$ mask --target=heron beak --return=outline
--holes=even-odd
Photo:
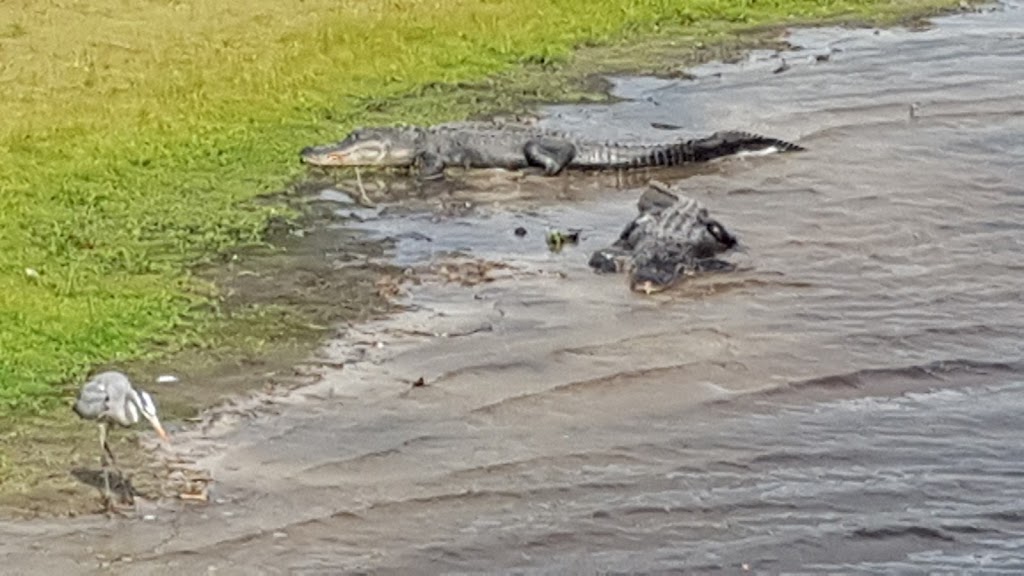
[[[145,416],[157,433],[165,442],[170,443],[170,439],[156,416]]]

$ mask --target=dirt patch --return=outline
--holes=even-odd
[[[0,511],[4,516],[25,517],[57,515],[73,516],[101,512],[99,465],[100,450],[98,428],[75,418],[69,408],[67,418],[56,420],[52,418],[28,420],[17,427],[4,439],[6,455],[22,465],[9,476],[0,495]],[[157,495],[163,476],[140,448],[134,434],[115,429],[109,439],[111,448],[117,457],[119,466],[129,479],[136,492],[144,497]],[[17,470],[26,470],[30,473],[18,474]]]
[[[376,286],[381,278],[397,271],[382,261],[387,242],[367,239],[363,233],[335,225],[339,219],[320,203],[308,201],[306,187],[297,191],[292,203],[302,211],[302,217],[292,222],[275,222],[269,233],[266,246],[233,253],[226,264],[208,266],[195,272],[216,286],[219,294],[214,304],[226,321],[214,327],[213,341],[224,344],[207,348],[192,348],[170,358],[127,365],[141,382],[154,382],[158,375],[174,375],[179,381],[159,388],[162,410],[171,418],[186,418],[239,392],[287,385],[297,375],[289,368],[302,361],[327,333],[343,324],[362,322],[400,309],[380,293]]]

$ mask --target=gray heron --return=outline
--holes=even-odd
[[[97,375],[83,385],[73,409],[76,414],[83,419],[97,421],[100,429],[101,461],[104,484],[104,498],[108,509],[114,508],[110,489],[109,466],[117,467],[116,461],[107,441],[108,427],[112,424],[129,427],[139,422],[140,416],[146,419],[165,442],[170,441],[158,418],[155,405],[150,395],[142,390],[136,390],[127,376],[122,373],[114,371],[107,371]]]

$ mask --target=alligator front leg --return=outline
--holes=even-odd
[[[543,167],[545,174],[549,176],[557,175],[571,162],[575,155],[577,149],[572,143],[565,140],[553,138],[539,138],[528,141],[524,147],[524,155],[530,164]]]
[[[443,178],[445,167],[444,159],[439,154],[429,153],[424,153],[419,156],[419,177],[424,180],[435,180]]]
[[[617,273],[621,272],[627,268],[629,261],[630,255],[629,251],[617,248],[613,246],[593,252],[588,264],[596,273]]]

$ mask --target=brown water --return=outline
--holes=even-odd
[[[786,55],[792,69],[773,75],[779,59],[757,52],[746,63],[699,67],[696,81],[620,78],[615,93],[629,100],[605,106],[555,106],[545,123],[582,131],[647,139],[665,136],[651,122],[679,124],[694,135],[718,129],[743,129],[799,141],[806,153],[729,160],[684,173],[683,187],[740,236],[750,251],[732,257],[740,271],[701,278],[653,298],[629,293],[621,277],[592,275],[585,264],[591,250],[610,242],[633,213],[640,187],[613,189],[604,178],[475,178],[446,200],[477,202],[470,214],[442,219],[413,215],[371,217],[362,227],[397,238],[396,259],[420,264],[455,249],[516,264],[492,283],[469,287],[423,285],[408,294],[409,314],[345,331],[323,348],[320,383],[275,400],[268,413],[251,420],[220,413],[203,426],[177,434],[176,450],[194,457],[216,477],[212,505],[181,510],[162,504],[146,519],[112,522],[104,519],[0,524],[3,574],[84,573],[97,566],[125,574],[691,573],[1024,574],[1024,442],[1021,338],[1024,328],[1020,251],[1024,238],[1024,12],[1013,2],[994,12],[943,18],[927,32],[814,30],[795,32],[790,41],[806,50]],[[584,229],[582,244],[554,255],[545,250],[542,233],[548,227]],[[827,63],[806,59],[839,47]],[[916,120],[907,115],[911,102],[921,103]],[[519,224],[530,230],[524,239],[511,234]],[[409,388],[421,376],[429,386]]]

